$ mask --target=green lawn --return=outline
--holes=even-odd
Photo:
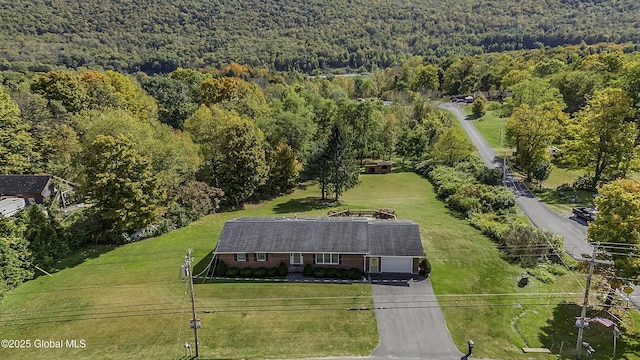
[[[578,205],[583,205],[592,206],[592,194],[580,191],[575,192],[578,197],[578,202],[572,202],[569,196],[562,197],[552,190],[565,183],[571,185],[576,179],[585,173],[585,170],[577,169],[569,169],[565,167],[560,167],[556,165],[552,165],[552,171],[548,180],[543,185],[546,190],[540,194],[540,199],[555,211],[563,213],[570,212],[572,207]],[[472,120],[474,125],[489,144],[499,156],[503,156],[506,152],[508,155],[508,161],[512,160],[511,153],[514,149],[507,147],[503,147],[503,130],[507,119],[499,117],[497,109],[494,111],[488,111],[482,118]],[[463,107],[464,113],[471,117],[471,105]]]
[[[3,350],[1,358],[177,358],[184,355],[183,343],[192,340],[192,332],[188,327],[190,307],[186,284],[178,275],[187,248],[193,248],[197,264],[212,250],[224,221],[241,216],[278,216],[295,213],[299,216],[321,216],[328,210],[316,198],[320,192],[314,186],[287,196],[235,212],[211,215],[188,227],[163,236],[120,247],[93,257],[77,265],[29,282],[10,292],[0,304],[0,338],[21,339],[86,339],[86,349],[37,349]],[[412,173],[395,173],[384,175],[362,175],[361,185],[346,193],[339,208],[394,208],[401,219],[412,219],[420,225],[424,246],[433,269],[431,277],[449,328],[459,349],[465,350],[467,338],[477,343],[474,355],[481,357],[526,359],[547,358],[521,354],[521,346],[550,346],[570,337],[556,332],[550,337],[543,328],[561,321],[557,309],[561,300],[580,302],[579,294],[561,295],[553,293],[580,292],[573,277],[562,277],[553,286],[534,281],[527,287],[519,288],[516,281],[523,270],[504,261],[492,242],[468,225],[466,221],[452,216],[434,195],[430,183]],[[372,306],[371,291],[369,285],[333,285],[266,283],[227,283],[203,284],[196,282],[195,291],[203,327],[199,330],[202,356],[206,358],[288,358],[339,355],[368,355],[378,343],[374,311],[348,311],[347,308]]]
[[[492,148],[494,149],[499,156],[503,156],[506,150],[508,154],[511,154],[512,148],[506,147],[506,141],[504,138],[504,131],[507,119],[506,118],[502,118],[498,115],[498,111],[487,111],[487,113],[482,117],[478,119],[473,119],[472,121],[474,125]],[[470,113],[470,106],[464,107],[465,113]]]

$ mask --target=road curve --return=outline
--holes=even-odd
[[[516,203],[535,226],[546,229],[564,238],[565,246],[569,255],[576,259],[584,259],[583,254],[591,254],[593,249],[586,239],[586,226],[556,213],[551,210],[531,193],[526,186],[522,183],[507,169],[505,178],[504,185],[512,189],[516,195]],[[473,124],[455,103],[442,103],[438,107],[453,113],[477,149],[482,160],[491,168],[498,168],[504,171],[504,166],[501,158],[499,158],[493,149],[486,141]]]

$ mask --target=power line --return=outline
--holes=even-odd
[[[539,300],[542,294],[550,300],[575,296],[579,293],[526,293],[524,294],[448,294],[447,298],[438,300],[434,297],[430,299],[401,301],[377,301],[377,303],[394,305],[405,304],[429,304],[447,306],[452,303],[459,307],[467,303],[493,299],[489,301],[496,301],[495,297],[510,297],[506,301],[519,301],[518,304],[528,305],[530,300]],[[74,311],[73,318],[65,319],[69,314],[54,315],[41,313],[37,313],[30,317],[21,317],[21,320],[27,320],[31,323],[54,322],[121,317],[178,313],[172,308],[155,308],[151,309],[137,309],[113,311],[97,313],[91,309],[84,309],[89,313],[82,313],[78,318],[78,313]],[[275,299],[256,299],[264,303],[245,305],[219,307],[212,311],[219,312],[266,311],[281,311],[297,309],[294,306],[304,306],[300,309],[310,308],[307,304],[302,303],[286,304],[264,304],[265,301],[271,302]],[[362,297],[338,297],[332,298],[341,301],[336,303],[329,302],[325,303],[314,303],[313,306],[328,310],[350,308],[361,306],[352,302],[342,302],[346,299],[367,301],[362,306],[370,307],[372,296],[364,296]],[[5,319],[0,322],[0,326],[21,325],[12,323],[14,319]],[[297,299],[317,301],[315,297]],[[480,306],[487,303],[481,302],[472,306]],[[252,301],[248,299],[240,299],[246,302]],[[204,306],[213,302],[203,302]],[[291,299],[283,298],[278,301]],[[519,296],[515,300],[512,296]],[[49,321],[36,321],[45,319]]]

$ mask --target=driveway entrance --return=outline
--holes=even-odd
[[[373,353],[371,357],[407,358],[441,360],[458,360],[464,355],[455,347],[434,293],[430,280],[414,277],[410,275],[397,275],[402,281],[372,281],[373,294],[377,323],[380,339],[380,343]],[[390,275],[384,274],[386,280]]]

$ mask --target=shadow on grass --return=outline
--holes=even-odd
[[[575,326],[576,318],[580,316],[582,307],[575,303],[562,303],[555,306],[553,313],[553,318],[548,321],[546,326],[540,329],[540,340],[544,347],[549,348],[553,354],[558,354],[563,358],[575,358],[576,354],[576,345],[578,330]],[[595,322],[590,322],[589,328],[584,329],[582,341],[588,343],[596,350],[596,354],[603,356],[598,358],[611,358],[613,353],[613,327],[609,328]],[[625,341],[624,336],[625,332],[624,327],[619,326],[623,337],[617,341],[616,358],[627,359],[622,355],[640,354],[640,346],[636,338],[631,341]],[[587,314],[587,318],[594,318],[598,317],[609,318],[605,311],[601,311],[592,309],[588,309]],[[583,357],[586,358],[586,350],[583,346],[582,351]]]
[[[547,204],[564,205],[572,206],[573,207],[578,206],[593,207],[593,192],[581,190],[560,191],[556,189],[532,189],[536,196],[542,201]]]
[[[329,208],[335,205],[335,202],[332,200],[325,200],[315,197],[307,197],[305,198],[291,199],[287,202],[276,205],[273,209],[276,213],[285,213],[304,212],[314,210]]]
[[[212,263],[210,268],[207,269],[207,268],[211,262],[212,256],[213,256],[212,252],[208,252],[206,256],[199,260],[193,267],[193,274],[197,276],[209,276],[212,274],[213,268],[212,270],[213,265]]]
[[[76,250],[72,251],[67,257],[60,259],[49,266],[49,272],[54,273],[68,268],[72,268],[90,259],[95,258],[116,248],[114,245],[102,245],[92,244]],[[35,275],[44,275],[38,270]]]

